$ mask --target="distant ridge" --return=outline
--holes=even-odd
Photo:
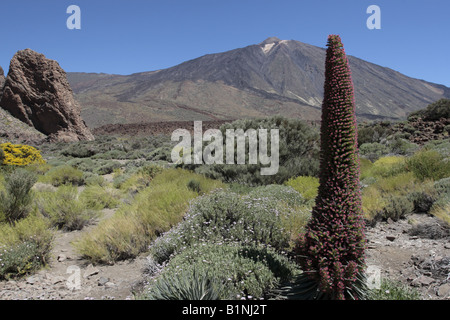
[[[220,53],[205,55],[170,68],[149,72],[143,72],[127,76],[100,74],[68,73],[68,79],[82,107],[82,116],[90,127],[97,127],[109,124],[188,120],[221,120],[245,118],[267,117],[275,114],[308,120],[319,120],[323,91],[325,56],[325,49],[293,40],[281,40],[276,37],[270,37],[261,43]],[[389,119],[404,119],[411,112],[421,109],[441,98],[450,98],[450,88],[445,86],[411,78],[393,70],[350,56],[349,61],[354,82],[358,120]]]

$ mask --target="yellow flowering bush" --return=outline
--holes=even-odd
[[[0,159],[0,164],[6,165],[19,166],[25,166],[34,163],[40,164],[44,164],[45,162],[41,156],[40,151],[31,146],[18,144],[17,145],[9,143],[0,144],[0,147],[3,151],[3,156],[1,160]]]

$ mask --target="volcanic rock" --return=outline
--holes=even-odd
[[[8,75],[4,87],[3,94],[0,101],[0,106],[18,119],[48,136],[50,141],[61,141],[70,142],[84,140],[94,140],[93,136],[80,116],[80,106],[75,100],[65,72],[56,61],[48,59],[43,55],[29,49],[25,49],[16,53],[11,61]]]
[[[1,100],[3,89],[3,88],[5,81],[4,71],[0,65],[0,100]]]

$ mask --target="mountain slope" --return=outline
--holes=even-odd
[[[262,43],[221,53],[206,55],[167,69],[124,76],[99,74],[68,73],[68,78],[79,102],[82,106],[82,115],[90,127],[97,127],[103,124],[182,120],[204,120],[235,119],[245,117],[263,117],[276,114],[310,120],[320,119],[320,111],[323,92],[325,49],[292,40],[288,41],[275,38],[269,38]],[[405,76],[396,71],[349,56],[355,90],[358,119],[384,118],[401,119],[411,112],[423,108],[430,103],[444,97],[450,98],[450,88]]]

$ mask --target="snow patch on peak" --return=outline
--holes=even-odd
[[[264,53],[266,54],[274,47],[275,43],[268,43],[270,44],[265,44],[264,47],[261,47]]]

